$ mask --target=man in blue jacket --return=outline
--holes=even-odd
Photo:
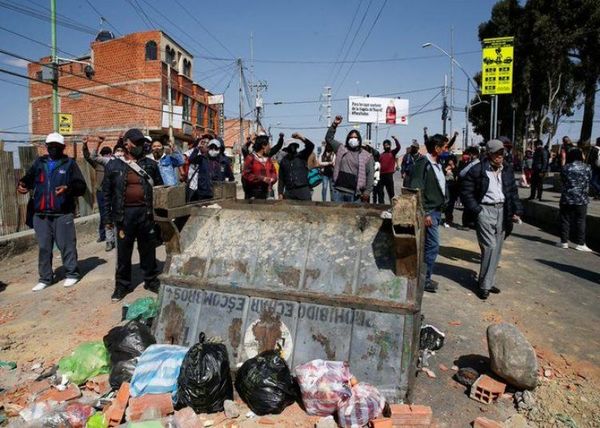
[[[185,161],[182,153],[167,138],[155,139],[152,143],[151,154],[147,156],[157,162],[161,177],[164,185],[169,186],[173,186],[179,183],[178,174],[178,168],[184,165]]]
[[[39,246],[38,268],[39,274],[39,283],[32,288],[34,292],[43,290],[54,282],[52,263],[53,249],[55,243],[59,249],[66,272],[65,287],[71,287],[79,281],[78,258],[76,244],[76,234],[74,222],[74,216],[76,208],[76,198],[85,194],[86,184],[80,170],[75,161],[64,154],[65,145],[63,136],[58,133],[50,133],[46,139],[46,146],[48,154],[37,158],[19,183],[17,189],[20,194],[26,194],[33,189],[33,226]]]

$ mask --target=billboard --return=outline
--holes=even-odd
[[[512,93],[512,82],[514,58],[514,37],[501,37],[499,38],[488,38],[483,40],[482,71],[482,94],[487,95],[508,94]]]
[[[385,124],[408,125],[409,105],[409,101],[405,99],[365,97],[350,96],[348,104],[348,121],[356,123],[376,123]]]

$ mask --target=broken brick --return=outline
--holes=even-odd
[[[274,425],[277,423],[272,419],[267,417],[263,417],[258,420],[259,425],[260,424],[265,425]]]
[[[80,390],[75,384],[69,384],[64,390],[60,390],[54,387],[46,390],[39,395],[38,396],[35,401],[37,402],[50,401],[54,401],[60,403],[81,397],[82,394]]]
[[[489,404],[500,397],[504,393],[506,386],[504,383],[497,381],[486,375],[482,375],[471,385],[470,398],[486,404]]]
[[[448,367],[443,364],[439,364],[439,366],[440,370],[444,371],[448,371]]]
[[[391,417],[394,427],[412,426],[415,427],[429,427],[432,420],[432,412],[431,407],[420,405],[396,404],[390,405],[391,411]]]
[[[473,428],[503,428],[503,424],[500,423],[496,421],[483,417],[479,417],[474,420],[473,424]]]
[[[112,403],[105,411],[105,413],[109,428],[120,425],[125,413],[130,395],[130,386],[128,382],[124,382],[121,386],[115,398]]]
[[[389,418],[378,418],[371,421],[370,420],[371,426],[373,428],[393,428],[393,420]]]
[[[29,388],[30,393],[35,395],[47,390],[48,389],[52,386],[50,382],[46,379],[43,380],[38,382],[34,382]]]
[[[93,391],[102,396],[109,392],[112,389],[109,382],[109,377],[108,373],[103,375],[99,375],[92,378],[87,381],[85,385],[86,389]]]
[[[146,394],[139,397],[132,397],[129,401],[129,406],[127,410],[127,419],[130,421],[136,421],[140,419],[145,412],[154,410],[155,412],[152,417],[157,418],[166,417],[174,412],[172,397],[170,393],[163,394]]]
[[[191,407],[186,407],[176,412],[175,413],[174,418],[176,422],[178,427],[183,428],[195,428],[199,426],[199,418]]]

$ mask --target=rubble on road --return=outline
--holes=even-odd
[[[504,383],[497,381],[486,375],[482,375],[471,385],[470,398],[483,403],[489,404],[496,400],[504,393],[506,386]]]

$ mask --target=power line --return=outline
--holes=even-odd
[[[121,35],[121,34],[117,28],[103,16],[103,14],[92,4],[90,0],[85,0],[86,2],[95,13],[100,17],[102,22],[106,22],[117,34],[117,35]]]
[[[327,60],[282,60],[260,59],[254,59],[254,62],[270,64],[299,64],[322,65],[328,65],[332,64],[336,65],[343,64],[348,64],[375,63],[402,62],[406,61],[442,58],[447,57],[442,54],[432,54],[430,55],[425,55],[401,57],[383,58],[377,58],[358,60],[337,60],[333,61]],[[470,51],[455,52],[454,56],[460,56],[476,54],[481,54],[481,50],[472,50]],[[225,60],[223,57],[216,60]]]

